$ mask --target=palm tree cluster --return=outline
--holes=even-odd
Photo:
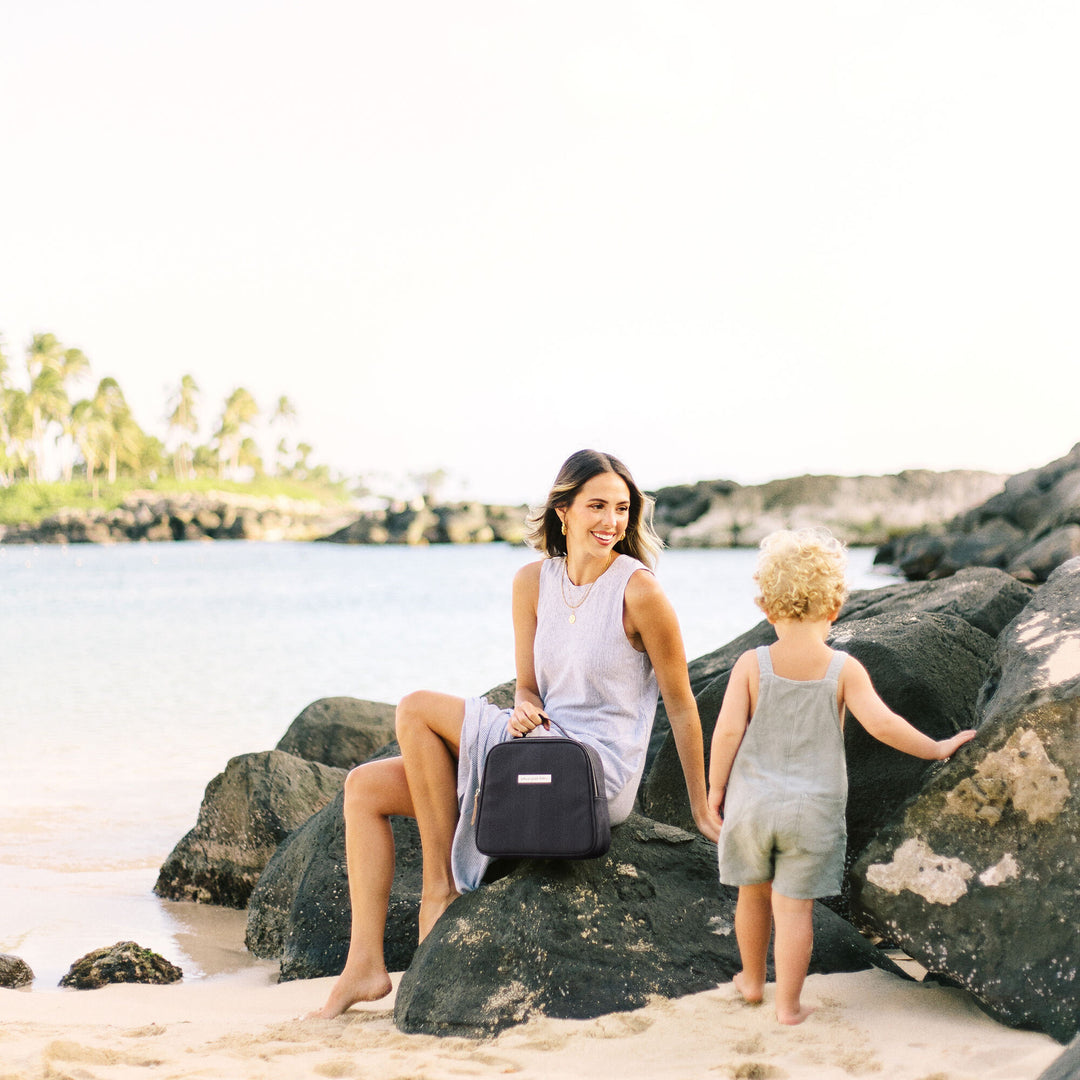
[[[24,481],[38,483],[57,476],[68,482],[77,475],[86,477],[96,498],[102,477],[112,483],[121,475],[153,479],[170,468],[181,481],[203,476],[237,479],[266,473],[264,462],[251,432],[261,412],[250,392],[239,386],[227,397],[209,442],[198,445],[200,390],[192,375],[183,375],[166,408],[167,443],[143,430],[136,420],[116,379],[103,377],[90,395],[73,400],[72,389],[90,376],[90,362],[80,349],[65,347],[53,333],[35,333],[26,351],[24,387],[13,385],[11,364],[0,339],[0,487]],[[275,475],[314,480],[328,480],[326,466],[309,466],[310,445],[302,442],[292,449],[284,437],[277,443]],[[295,423],[296,411],[288,397],[280,396],[270,417],[271,425]]]

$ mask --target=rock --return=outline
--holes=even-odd
[[[1080,535],[1071,527],[1080,527],[1080,442],[1067,455],[1039,469],[1018,474],[1007,479],[1002,491],[954,518],[942,528],[923,529],[889,541],[878,551],[878,560],[896,565],[907,578],[916,579],[946,576],[964,566],[983,565],[1006,567],[1024,581],[1044,581],[1057,566],[1080,553]]]
[[[275,751],[237,756],[207,787],[196,825],[177,845],[161,868],[154,890],[157,895],[170,899],[211,903],[243,909],[259,877],[280,842],[341,790],[346,772]]]
[[[298,715],[275,748],[280,751],[336,768],[350,769],[372,757],[377,751],[395,738],[395,706],[348,697],[331,697],[318,700],[308,706]]]
[[[35,977],[33,971],[25,961],[18,957],[7,954],[0,954],[0,988],[17,989],[32,984]]]
[[[1080,1030],[1080,920],[1076,905],[1076,869],[1080,862],[1080,612],[1076,603],[1080,558],[1060,567],[998,639],[991,673],[979,696],[979,735],[869,843],[852,870],[852,910],[861,923],[888,936],[933,973],[967,988],[1001,1023],[1040,1030],[1064,1042]]]
[[[1046,581],[1056,568],[1071,559],[1080,555],[1080,525],[1070,524],[1052,531],[1014,557],[1006,569],[1019,580],[1036,583]]]
[[[328,542],[352,544],[402,544],[483,543],[497,541],[519,544],[524,540],[527,508],[482,504],[474,502],[430,505],[421,500],[413,504],[398,504],[382,509],[365,512],[323,539]]]
[[[146,949],[131,941],[123,941],[87,954],[75,963],[62,978],[59,985],[82,990],[99,988],[108,984],[121,983],[171,984],[182,979],[182,970],[151,950]]]
[[[987,725],[1040,704],[1080,698],[1080,557],[1061,565],[1033,595],[1032,599],[1000,635],[990,671],[979,695],[980,724]]]
[[[612,848],[604,858],[579,861],[522,861],[505,875],[456,900],[421,945],[398,987],[394,1012],[395,1023],[404,1032],[484,1038],[534,1017],[585,1018],[642,1007],[655,996],[670,998],[702,991],[729,980],[740,968],[733,924],[736,890],[718,886],[715,846],[700,836],[635,815],[613,830]],[[821,905],[815,905],[812,972],[854,971],[875,965],[898,970],[848,925]]]
[[[279,959],[281,981],[337,975],[342,970],[348,949],[351,913],[345,856],[343,794],[339,793],[331,802],[282,843],[271,858],[250,898],[245,944],[254,955],[266,959]],[[390,970],[406,969],[416,949],[421,882],[421,851],[416,823],[412,819],[391,818],[397,857],[384,941],[385,958]]]

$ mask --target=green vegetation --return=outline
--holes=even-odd
[[[202,406],[198,384],[189,373],[180,378],[165,409],[167,428],[162,439],[146,431],[137,422],[116,379],[102,377],[88,395],[73,400],[73,389],[90,377],[90,362],[80,349],[65,346],[52,333],[38,333],[27,347],[22,371],[16,374],[0,338],[0,524],[38,521],[59,509],[116,508],[131,490],[152,490],[160,493],[222,491],[333,502],[347,498],[345,478],[332,476],[328,466],[311,464],[312,445],[280,437],[269,467],[253,437],[254,423],[263,414],[250,392],[241,386],[232,391],[221,407],[207,442],[197,443]],[[287,396],[280,396],[268,418],[271,429],[284,429],[296,423],[296,410]]]

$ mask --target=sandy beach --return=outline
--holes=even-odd
[[[324,999],[332,979],[277,984],[275,964],[265,963],[235,973],[163,987],[120,985],[93,991],[0,991],[0,1080],[55,1078],[109,1080],[148,1075],[264,1080],[378,1076],[382,1080],[512,1075],[525,1078],[696,1077],[827,1080],[862,1076],[906,1080],[1034,1080],[1063,1050],[1048,1035],[1010,1030],[987,1017],[964,992],[898,978],[880,971],[809,977],[804,998],[819,1009],[800,1028],[778,1026],[771,1011],[771,985],[763,1007],[746,1007],[731,984],[677,1000],[657,1000],[644,1009],[582,1021],[536,1019],[486,1041],[401,1034],[392,1023],[393,997],[354,1009],[334,1021],[307,1021],[301,1017]]]

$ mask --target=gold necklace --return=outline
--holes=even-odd
[[[589,583],[584,596],[576,604],[572,604],[567,598],[565,588],[565,582],[569,581],[568,570],[564,561],[564,575],[560,579],[560,586],[562,598],[566,607],[570,609],[569,623],[573,625],[576,621],[576,610],[582,606],[588,598],[595,583],[598,578]]]

